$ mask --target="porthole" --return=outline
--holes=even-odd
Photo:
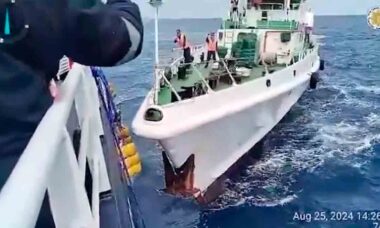
[[[271,86],[271,81],[268,79],[266,82],[266,86],[269,87]]]
[[[145,113],[144,119],[148,121],[152,121],[157,122],[161,121],[163,119],[163,115],[161,111],[154,108],[149,108]]]

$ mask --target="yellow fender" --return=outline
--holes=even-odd
[[[123,140],[123,144],[125,145],[126,144],[133,143],[133,141],[131,136],[128,137],[124,139]]]
[[[142,169],[141,163],[139,163],[135,165],[130,168],[128,168],[128,172],[129,176],[134,176],[140,173]]]
[[[122,146],[122,154],[124,158],[129,157],[135,155],[137,153],[137,149],[134,143],[129,143],[126,145]]]
[[[128,157],[124,160],[125,164],[128,169],[135,165],[139,164],[140,162],[141,164],[141,161],[138,154],[136,153],[135,155]]]
[[[122,143],[121,151],[124,161],[125,166],[127,169],[128,174],[132,177],[140,173],[142,169],[142,166],[140,158],[136,146],[133,142],[132,138],[130,135],[128,127],[122,126],[118,128],[118,133],[121,139],[121,145]]]
[[[129,131],[128,127],[123,126],[119,128],[119,134],[120,138],[128,138],[129,136]]]

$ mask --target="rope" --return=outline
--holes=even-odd
[[[98,92],[101,99],[102,104],[105,109],[108,121],[111,128],[112,133],[114,141],[117,147],[119,153],[120,163],[122,169],[126,175],[122,175],[127,182],[127,186],[130,192],[133,201],[137,208],[137,211],[140,217],[141,227],[145,227],[144,221],[141,216],[141,211],[135,194],[131,186],[132,184],[131,178],[128,172],[128,170],[123,161],[122,152],[119,142],[120,142],[120,138],[116,133],[116,124],[115,124],[118,120],[118,112],[111,93],[108,86],[109,84],[103,72],[100,68],[96,67],[91,67],[92,74],[96,82],[98,88]],[[133,217],[132,220],[133,223]]]

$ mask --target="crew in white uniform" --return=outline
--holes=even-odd
[[[305,18],[304,22],[305,26],[305,35],[306,42],[310,42],[310,36],[313,30],[314,24],[314,15],[310,8],[305,14]]]

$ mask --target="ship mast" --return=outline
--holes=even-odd
[[[162,0],[150,0],[149,3],[151,6],[155,8],[155,67],[157,68],[159,64],[159,52],[158,35],[158,23],[159,11],[159,7],[163,4]]]

